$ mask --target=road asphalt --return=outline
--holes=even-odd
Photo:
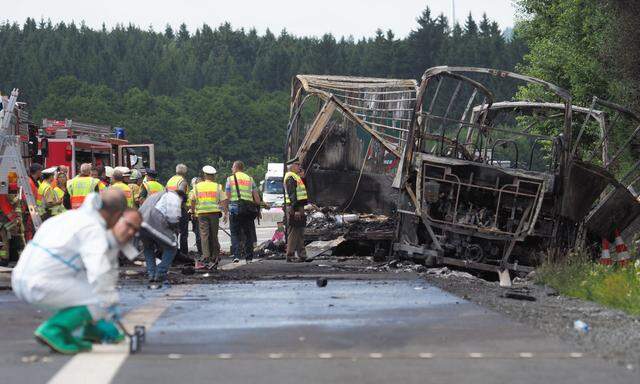
[[[639,383],[638,370],[630,370],[581,351],[574,346],[432,286],[412,272],[386,273],[373,271],[366,273],[322,273],[323,267],[337,262],[332,260],[292,265],[279,260],[265,260],[249,264],[228,264],[228,270],[213,273],[219,276],[245,270],[252,278],[232,279],[213,279],[201,284],[176,284],[164,290],[148,290],[140,281],[124,281],[121,292],[127,326],[147,324],[146,342],[138,354],[129,354],[126,344],[96,347],[93,352],[71,357],[52,354],[33,340],[32,332],[47,314],[18,301],[9,290],[0,291],[0,368],[2,383],[279,383],[525,383]],[[327,287],[316,286],[316,277],[329,276]]]

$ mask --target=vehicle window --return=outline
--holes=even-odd
[[[144,169],[150,167],[149,160],[150,162],[150,151],[149,147],[143,146],[139,147],[130,147],[124,148],[124,161],[126,166],[132,169]]]
[[[271,178],[265,180],[264,189],[264,193],[273,194],[284,194],[284,190],[282,180],[280,179]]]

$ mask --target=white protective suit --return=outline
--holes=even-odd
[[[23,251],[17,264],[12,273],[12,288],[17,297],[29,303],[46,309],[55,310],[75,306],[87,305],[94,320],[106,317],[108,308],[119,301],[116,286],[118,279],[118,253],[120,248],[111,231],[107,230],[105,221],[98,211],[101,203],[99,196],[94,193],[88,196],[81,207],[53,217],[44,222]],[[124,253],[129,253],[132,249],[126,249]]]
[[[161,234],[167,239],[175,243],[174,247],[177,247],[177,237],[174,229],[178,225],[182,212],[181,210],[182,200],[176,192],[166,191],[154,194],[147,198],[139,210],[145,223]],[[149,234],[142,231],[143,237],[150,237],[154,240],[154,236],[143,236]]]

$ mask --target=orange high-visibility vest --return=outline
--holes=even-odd
[[[177,190],[179,185],[184,181],[186,182],[186,181],[183,176],[179,175],[175,175],[169,179],[166,184],[166,189],[169,191],[175,191]],[[186,192],[188,196],[189,191],[189,187],[187,182],[187,188],[185,192]]]
[[[161,192],[165,189],[163,185],[158,182],[154,180],[150,181],[147,181],[143,183],[147,191],[148,196],[149,196],[156,193]]]
[[[111,187],[116,188],[122,190],[125,196],[127,202],[127,206],[131,208],[135,207],[134,206],[134,202],[133,193],[130,187],[122,182],[117,182],[113,184],[112,183]]]
[[[238,189],[240,193],[240,199],[254,202],[253,201],[252,187],[254,184],[253,179],[248,175],[242,172],[236,172],[235,177],[232,175],[227,178],[227,182],[230,187],[231,201],[238,201]],[[235,178],[238,182],[238,188],[236,189]]]
[[[208,213],[216,213],[221,212],[219,205],[222,189],[219,184],[209,180],[205,180],[196,184],[194,188],[195,210],[196,215]]]
[[[88,176],[77,176],[68,182],[68,191],[70,196],[71,206],[72,210],[80,207],[84,201],[87,195],[94,191],[98,184],[99,180]]]

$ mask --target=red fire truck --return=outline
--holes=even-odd
[[[42,164],[46,167],[66,165],[70,171],[69,177],[73,177],[79,172],[79,168],[82,163],[91,163],[97,166],[124,166],[133,169],[155,168],[154,144],[130,144],[126,139],[125,132],[123,128],[77,122],[69,119],[63,120],[57,120],[44,118],[36,140],[39,142],[37,154],[31,159]],[[29,143],[35,138],[31,137]]]
[[[4,156],[0,164],[4,177],[0,177],[0,254],[0,265],[6,265],[8,256],[15,260],[19,249],[30,239],[33,233],[33,227],[24,192],[18,182],[18,173],[12,159],[23,163],[27,169],[33,163],[40,163],[46,168],[56,166],[66,166],[69,170],[69,179],[77,174],[82,163],[106,166],[124,166],[135,169],[155,168],[154,144],[131,144],[126,140],[124,129],[101,125],[82,123],[67,119],[62,121],[50,119],[44,119],[41,127],[31,121],[29,114],[24,110],[22,103],[16,103],[16,108],[11,112],[14,116],[2,130],[2,140],[9,136],[17,137],[15,143],[19,147],[11,159]],[[2,118],[9,99],[5,97],[0,99],[3,107],[0,112]]]

